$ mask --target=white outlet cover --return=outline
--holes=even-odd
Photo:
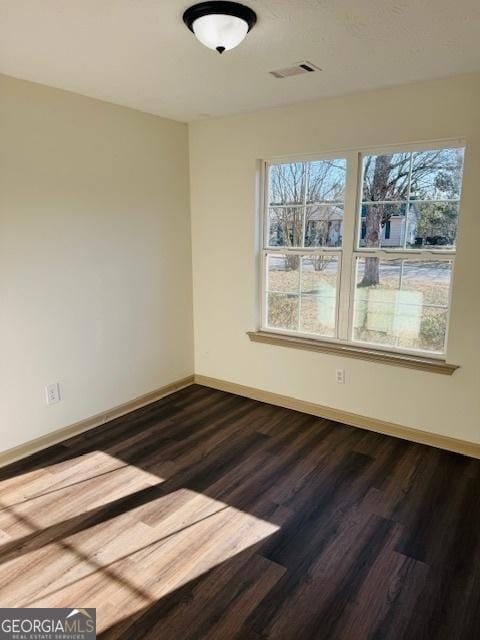
[[[45,386],[46,400],[47,405],[58,403],[61,399],[60,394],[60,388],[59,383],[53,383]]]

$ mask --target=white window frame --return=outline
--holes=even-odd
[[[361,220],[359,214],[362,201],[363,183],[363,156],[422,151],[430,151],[446,148],[466,148],[465,139],[444,139],[392,145],[339,150],[320,154],[301,154],[292,156],[267,158],[261,161],[261,172],[262,194],[260,205],[260,248],[259,327],[262,332],[312,339],[325,342],[362,347],[387,353],[423,356],[433,359],[445,360],[447,354],[451,312],[451,305],[457,247],[448,249],[431,249],[381,248],[373,250],[360,246]],[[416,349],[410,349],[353,340],[354,305],[356,266],[357,258],[372,256],[384,260],[450,261],[452,266],[448,300],[447,320],[444,351],[440,353]],[[305,247],[293,248],[268,246],[269,200],[268,170],[270,166],[280,164],[319,161],[346,158],[346,178],[344,200],[344,211],[341,247]],[[334,256],[338,258],[336,302],[336,337],[330,337],[278,328],[269,327],[267,323],[267,255],[295,254],[303,256]],[[301,261],[300,259],[299,275],[301,279]],[[299,293],[299,310],[302,299]],[[461,212],[462,193],[459,201]]]

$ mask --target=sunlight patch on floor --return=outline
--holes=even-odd
[[[3,606],[63,607],[75,606],[96,607],[100,630],[138,611],[253,546],[278,530],[278,526],[206,495],[184,488],[162,495],[155,495],[156,485],[161,489],[162,479],[101,452],[95,452],[79,459],[75,473],[64,470],[57,475],[51,472],[35,480],[35,487],[8,493],[9,504],[0,504],[0,598]],[[130,509],[115,509],[114,501],[130,496],[141,503]]]
[[[69,466],[53,465],[44,469],[44,473],[35,477],[34,481],[28,480],[29,474],[18,476],[16,484],[7,485],[6,489],[0,482],[1,499],[0,510],[0,531],[14,539],[29,532],[30,528],[24,524],[18,516],[25,514],[33,517],[36,525],[44,528],[74,517],[147,487],[161,483],[164,479],[137,467],[126,463],[102,451],[95,451],[79,457],[76,461],[68,460]],[[15,507],[15,515],[5,507]]]

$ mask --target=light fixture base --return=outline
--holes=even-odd
[[[183,16],[183,20],[189,30],[194,33],[193,24],[197,19],[207,15],[227,15],[236,17],[246,21],[249,32],[257,22],[257,17],[255,12],[247,6],[236,2],[213,0],[211,1],[203,2],[193,5],[184,12]]]

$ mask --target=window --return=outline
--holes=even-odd
[[[363,153],[355,152],[305,161],[267,163],[265,176],[264,239],[262,254],[262,329],[269,331],[403,352],[445,356],[451,287],[454,265],[462,179],[464,148],[458,144]]]

